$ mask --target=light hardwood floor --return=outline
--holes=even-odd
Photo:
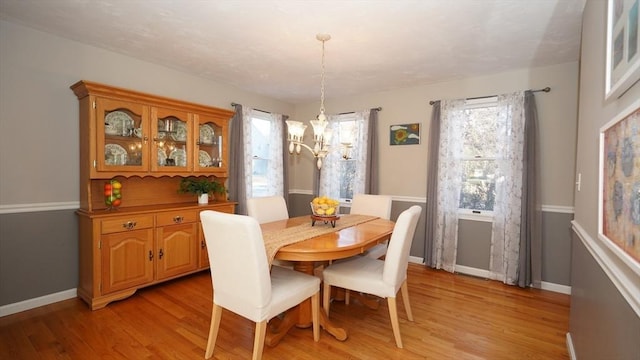
[[[381,302],[379,309],[371,310],[354,301],[348,306],[341,302],[333,302],[330,318],[348,329],[349,339],[341,342],[322,331],[320,342],[314,343],[310,329],[292,329],[276,347],[265,346],[263,359],[569,359],[565,343],[569,314],[569,296],[542,290],[517,288],[497,282],[432,270],[416,264],[410,264],[408,277],[410,298],[415,322],[408,322],[400,298],[398,304],[404,349],[396,348],[391,328],[386,301]],[[209,273],[205,271],[195,275],[141,290],[126,300],[109,304],[106,308],[92,312],[80,299],[72,299],[0,318],[0,359],[203,359],[210,319],[212,290]],[[251,357],[254,323],[225,310],[214,355],[214,359],[247,359]]]

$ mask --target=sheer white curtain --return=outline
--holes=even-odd
[[[518,277],[522,199],[524,136],[525,117],[524,106],[524,92],[517,92],[498,96],[497,121],[498,119],[496,191],[492,232],[490,266],[490,277],[504,282],[511,285],[516,284]]]
[[[463,154],[463,144],[461,137],[466,120],[465,111],[465,100],[441,100],[441,121],[438,168],[437,214],[434,223],[435,227],[432,251],[434,268],[443,269],[450,272],[454,272],[457,252],[458,228],[458,216],[463,169],[460,159]]]
[[[268,120],[270,124],[269,139],[269,146],[268,167],[267,171],[268,177],[268,189],[270,194],[275,195],[283,196],[283,132],[283,122],[282,115],[271,113],[257,112],[253,109],[247,107],[243,107],[243,137],[244,151],[245,185],[247,198],[253,197],[252,191],[253,177],[253,145],[252,134],[253,130],[252,123],[252,119],[258,116],[262,119]]]
[[[340,121],[351,120],[355,120],[356,124],[356,128],[353,137],[353,147],[350,153],[350,158],[356,160],[356,168],[353,186],[353,193],[364,193],[365,187],[367,156],[367,143],[369,128],[369,122],[370,110],[356,112],[352,114],[336,115],[330,115],[328,119],[330,127],[333,133],[331,143],[331,150],[324,160],[320,174],[319,195],[324,195],[334,198],[340,198],[340,161],[342,158],[342,147],[340,143],[341,138],[340,129]],[[342,134],[343,139],[346,134]]]

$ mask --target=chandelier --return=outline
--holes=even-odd
[[[332,134],[331,129],[327,128],[328,122],[325,113],[324,101],[325,97],[325,42],[331,39],[331,36],[327,34],[317,34],[316,39],[322,42],[322,56],[321,79],[321,95],[320,112],[316,120],[310,120],[314,133],[314,145],[312,147],[303,143],[304,133],[307,127],[302,122],[290,120],[286,121],[288,130],[289,150],[290,155],[296,152],[296,154],[300,154],[302,146],[310,151],[313,157],[317,159],[317,168],[321,170],[323,160],[327,155],[329,151]]]

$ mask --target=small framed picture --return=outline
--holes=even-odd
[[[409,145],[420,144],[420,123],[412,123],[410,124],[406,124],[390,125],[390,145]]]
[[[605,100],[618,98],[624,94],[634,83],[640,79],[640,39],[639,14],[640,0],[608,0],[607,34],[606,63]]]

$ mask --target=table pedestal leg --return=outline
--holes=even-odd
[[[312,326],[311,302],[309,298],[303,302],[298,306],[287,311],[282,319],[275,318],[270,321],[269,330],[266,336],[265,344],[269,346],[275,346],[294,325],[300,328],[308,328]],[[320,324],[323,329],[340,341],[346,340],[348,336],[346,330],[335,325],[328,319],[320,304]],[[294,269],[313,276],[314,262],[296,262]]]

